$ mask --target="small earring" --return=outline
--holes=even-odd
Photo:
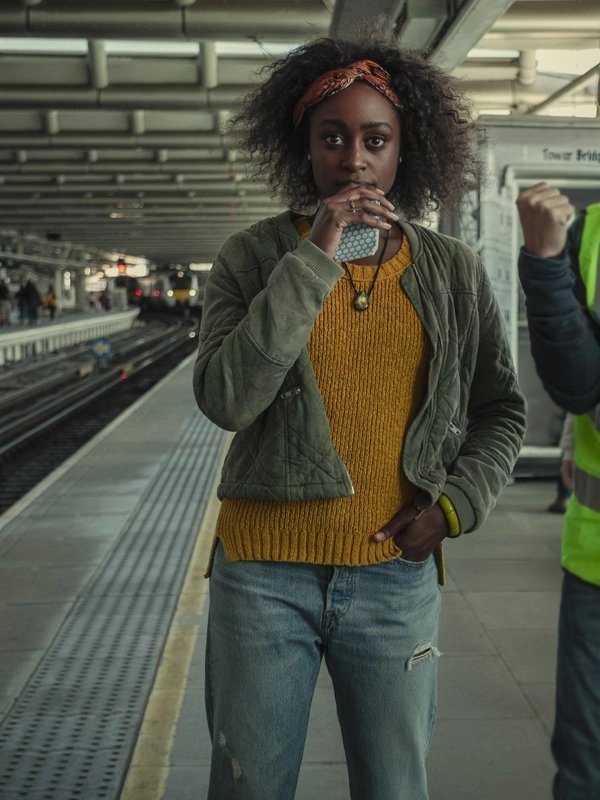
[[[402,156],[400,155],[398,158],[398,163],[401,164],[403,160]]]
[[[309,153],[307,153],[307,158],[308,162],[311,162],[311,154]]]

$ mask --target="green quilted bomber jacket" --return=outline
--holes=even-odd
[[[295,501],[351,495],[354,489],[347,471],[331,440],[328,420],[306,347],[314,322],[328,294],[344,270],[309,241],[301,241],[288,211],[230,236],[219,251],[206,284],[198,353],[193,378],[195,398],[202,412],[219,427],[236,432],[224,462],[218,497],[257,497],[275,501]],[[409,480],[418,488],[417,506],[428,507],[444,492],[455,507],[463,533],[480,527],[507,481],[519,452],[525,430],[525,401],[519,389],[503,322],[485,269],[478,256],[462,242],[422,227],[402,222],[402,227],[409,240],[413,261],[400,280],[430,339],[429,379],[424,403],[407,432],[402,466]]]

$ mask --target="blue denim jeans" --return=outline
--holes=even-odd
[[[219,545],[210,580],[210,602],[206,665],[206,708],[213,746],[208,800],[293,800],[306,737],[311,702],[323,655],[332,680],[346,756],[351,800],[427,800],[425,760],[434,726],[437,677],[437,636],[440,596],[434,559],[417,564],[399,559],[378,565],[359,567],[339,567],[277,562],[227,562]]]
[[[554,780],[553,793],[555,800],[598,800],[600,796],[600,587],[584,582],[568,572],[564,572],[559,623],[559,636],[557,666],[556,717],[552,741],[552,750],[558,770]]]

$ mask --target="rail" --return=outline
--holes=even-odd
[[[166,330],[163,324],[154,331],[149,327],[151,338],[145,342],[133,341],[129,347],[123,346],[118,357],[99,370],[79,375],[73,370],[59,372],[54,380],[33,381],[28,390],[20,387],[2,399],[4,421],[0,434],[0,456],[5,456],[59,423],[66,420],[76,412],[88,406],[121,383],[124,379],[132,377],[189,341],[191,328],[179,324]]]

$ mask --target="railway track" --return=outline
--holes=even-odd
[[[0,514],[5,511],[136,400],[196,348],[195,328],[176,318],[161,316],[149,317],[127,335],[111,338],[112,355],[104,361],[91,356],[91,344],[69,349],[35,362],[29,362],[21,368],[0,371]]]

